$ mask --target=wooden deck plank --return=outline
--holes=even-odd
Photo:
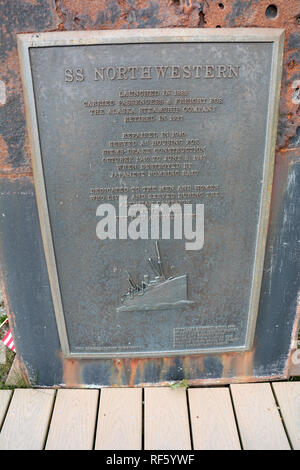
[[[256,383],[254,384],[234,384],[230,386],[232,393],[237,420],[242,442],[243,448],[247,450],[289,450],[290,446],[284,430],[271,387],[269,383]]]
[[[58,390],[46,445],[46,450],[90,450],[93,448],[99,391],[95,390],[71,389],[62,389]]]
[[[290,440],[294,450],[300,450],[300,382],[275,382],[272,384],[281,412]]]
[[[50,389],[15,389],[0,435],[0,450],[39,450],[43,449],[53,405],[55,391]]]
[[[11,398],[12,392],[11,390],[0,390],[0,431],[6,413],[9,402]]]
[[[148,450],[190,450],[191,448],[189,423],[186,392],[183,388],[174,390],[169,388],[145,388],[145,422],[144,426],[145,438],[145,449]]]
[[[140,450],[142,445],[142,389],[124,388],[119,389],[115,388],[106,388],[101,390],[95,449],[100,450]]]
[[[230,394],[229,389],[224,387],[219,388],[197,388],[188,390],[194,450],[238,450],[241,448],[236,424]]]

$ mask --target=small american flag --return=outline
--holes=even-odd
[[[15,351],[15,348],[11,332],[10,328],[4,337],[1,341],[9,348],[14,351]]]

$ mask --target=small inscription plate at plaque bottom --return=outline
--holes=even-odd
[[[275,30],[213,31],[177,30],[133,31],[20,35],[19,44],[33,159],[35,183],[44,245],[59,333],[64,355],[77,357],[158,356],[244,350],[251,348],[258,310],[270,198],[280,73],[281,33]],[[204,241],[188,238],[183,223],[181,238],[173,229],[175,213],[171,214],[170,237],[153,236],[153,205],[174,205],[192,208],[190,229],[196,234],[196,206],[204,208]],[[133,204],[140,204],[139,223],[130,211]],[[104,222],[110,211],[116,214],[115,225]],[[99,235],[101,227],[107,231],[107,239]]]

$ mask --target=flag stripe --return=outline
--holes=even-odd
[[[4,338],[4,339],[3,341],[5,345],[7,345],[11,339],[12,337],[11,332],[9,331]]]
[[[2,340],[1,340],[6,346],[14,351],[15,351],[15,348],[11,332],[10,328],[8,331]]]

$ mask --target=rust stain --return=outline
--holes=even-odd
[[[187,357],[183,357],[182,361],[183,367],[183,372],[184,378],[188,380],[189,381],[192,374],[193,374],[195,366],[194,367],[193,361],[192,361],[190,356],[185,356]],[[204,368],[204,359],[205,358],[201,357],[197,359],[197,370],[201,373],[203,372]]]
[[[21,95],[22,91],[22,87],[20,75],[19,60],[16,45],[6,56],[5,61],[0,61],[0,79],[6,84],[6,89],[7,99],[17,94]]]
[[[183,359],[184,372],[185,378],[190,379],[190,373],[194,371],[196,368],[200,373],[200,374],[204,372],[204,356],[197,356],[196,360],[193,360],[196,358],[189,356],[188,356],[184,358]]]
[[[212,2],[208,0],[200,3],[203,5],[203,13],[205,17],[205,22],[204,27],[254,27],[283,28],[285,31],[285,43],[283,65],[283,74],[280,107],[280,130],[278,138],[278,149],[285,148],[288,144],[290,138],[296,134],[297,128],[300,124],[300,117],[298,111],[298,106],[292,102],[294,90],[292,85],[295,78],[299,78],[300,72],[299,35],[300,26],[297,19],[300,15],[300,5],[296,2],[292,5],[283,0],[277,0],[274,4],[268,0],[243,2],[239,0],[219,2]],[[277,9],[277,13],[275,17],[268,15],[267,8],[273,4]]]
[[[6,142],[0,134],[0,165],[2,168],[5,164],[5,160],[9,157],[8,147]]]
[[[236,359],[237,353],[233,353],[231,354],[227,354],[222,356],[222,362],[223,368],[222,377],[224,378],[228,378],[232,374],[232,370],[235,370],[236,368]]]
[[[63,367],[63,385],[69,388],[78,388],[82,386],[81,376],[80,371],[80,364],[78,360],[70,359],[68,359],[64,358],[61,354],[61,358]]]
[[[102,0],[91,0],[88,2],[83,2],[79,0],[55,0],[57,14],[61,21],[59,29],[73,30],[82,29],[108,29],[166,27],[198,27],[200,2],[191,0],[169,1],[171,0],[140,0],[133,2],[129,0],[110,1]]]
[[[237,356],[237,358],[235,366],[235,371],[236,375],[240,380],[240,378],[247,382],[248,378],[248,377],[253,376],[253,363],[255,351],[254,347],[251,351],[248,351],[241,354]]]
[[[180,364],[182,365],[182,377],[188,381],[189,385],[199,385],[211,383],[227,383],[248,381],[253,375],[253,363],[255,352],[254,347],[252,350],[244,353],[228,353],[218,356],[223,367],[223,372],[221,377],[216,379],[191,379],[191,376],[196,369],[199,373],[204,372],[204,355],[182,357],[177,364],[178,358],[174,357],[165,357],[149,359],[142,358],[136,359],[120,359],[112,361],[114,370],[112,386],[120,387],[125,386],[133,387],[150,386],[165,386],[170,384],[171,379],[165,381],[165,377],[169,376],[169,372]],[[159,377],[158,381],[154,383],[144,382],[137,382],[138,372],[140,377],[144,377],[148,365],[157,362],[157,370],[159,370]],[[124,376],[129,376],[125,384],[124,381]]]
[[[191,379],[191,376],[196,369],[200,373],[204,372],[204,355],[182,357],[177,364],[178,358],[174,357],[165,357],[149,359],[142,358],[136,359],[119,359],[113,361],[114,367],[113,386],[126,386],[124,383],[124,376],[128,375],[128,379],[127,386],[134,387],[147,386],[164,386],[171,382],[164,379],[168,375],[169,371],[177,367],[180,363],[182,367],[182,377],[188,381],[190,385],[200,385],[204,383],[215,383],[216,381],[222,383],[241,382],[250,379],[253,375],[253,362],[255,354],[255,347],[251,351],[235,353],[228,353],[217,356],[219,358],[223,368],[223,372],[221,377],[217,379]],[[156,362],[160,377],[157,383],[137,382],[138,372],[140,377],[143,377],[149,363]]]
[[[171,357],[163,357],[162,359],[161,357],[161,362],[159,363],[160,373],[160,380],[161,382],[170,369],[172,367],[176,367],[175,358]]]
[[[130,370],[129,383],[128,381],[129,386],[133,386],[134,385],[137,372],[137,370],[141,367],[139,366],[143,366],[143,361],[140,359],[132,359],[130,362]]]
[[[123,361],[119,359],[115,359],[114,361],[113,359],[112,372],[112,386],[121,386],[123,383],[123,372],[124,370]]]
[[[16,169],[11,163],[9,157],[8,145],[4,138],[0,135],[0,178],[7,178],[11,180],[15,180],[24,178],[28,178],[28,177],[32,179],[32,170],[25,168],[20,168],[20,167]]]
[[[3,167],[4,168],[0,168],[0,179],[3,178],[7,178],[7,179],[12,181],[21,180],[25,180],[25,179],[33,181],[32,174],[33,173],[29,170],[27,171],[20,168],[19,171],[15,171],[15,169],[8,165]]]
[[[59,0],[54,0],[55,8],[57,16],[59,20],[59,22],[57,26],[57,30],[60,31],[64,31],[65,29],[64,22],[65,24],[66,19],[65,14],[62,8],[61,1]]]

